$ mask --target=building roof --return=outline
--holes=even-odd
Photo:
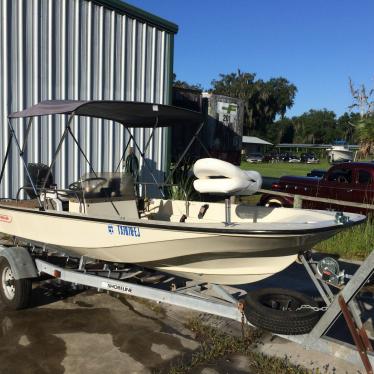
[[[242,141],[242,143],[258,144],[269,145],[273,145],[273,144],[257,137],[249,136],[243,136]]]
[[[335,144],[303,144],[285,143],[281,143],[276,145],[277,148],[308,148],[325,149],[330,148]],[[359,149],[359,145],[351,144],[350,145],[349,143],[348,148],[353,149]]]
[[[142,20],[166,31],[176,34],[178,31],[178,26],[174,23],[157,16],[134,6],[126,3],[120,0],[90,0],[95,3],[125,14],[131,17]]]

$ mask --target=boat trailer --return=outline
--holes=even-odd
[[[114,268],[103,262],[99,267],[91,259],[84,257],[77,259],[68,256],[54,255],[41,248],[12,247],[0,246],[0,260],[5,258],[11,269],[10,279],[13,279],[13,283],[7,279],[9,292],[14,291],[15,280],[38,278],[43,275],[48,275],[54,278],[80,286],[84,286],[126,295],[130,295],[160,303],[164,303],[226,318],[251,325],[245,318],[245,300],[234,296],[242,290],[223,287],[215,284],[188,282],[181,283],[178,279],[173,276],[158,273],[144,276],[144,269],[131,265],[114,264]],[[306,254],[302,254],[299,258],[327,306],[322,308],[325,312],[310,333],[302,335],[287,335],[273,334],[301,345],[306,349],[319,351],[344,360],[358,366],[363,365],[367,373],[373,374],[374,358],[373,348],[364,328],[357,303],[356,296],[374,273],[374,250],[362,264],[346,284],[340,288],[338,293],[332,292],[331,287],[337,289],[337,283],[333,284],[318,271],[317,264]],[[327,336],[328,332],[342,314],[355,344],[350,344]]]

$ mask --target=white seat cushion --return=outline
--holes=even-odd
[[[237,178],[234,179],[230,178],[217,178],[213,179],[198,179],[194,181],[194,187],[198,192],[203,193],[208,193],[225,194],[232,195],[248,187],[250,183],[248,180],[241,179]]]
[[[201,193],[208,193],[232,195],[239,193],[252,194],[256,192],[261,188],[262,182],[261,175],[255,171],[244,171],[232,164],[218,159],[210,158],[199,159],[194,165],[193,172],[198,179],[194,181],[194,188]]]

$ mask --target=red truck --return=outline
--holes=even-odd
[[[272,190],[286,193],[302,195],[346,201],[355,203],[374,204],[374,163],[353,162],[351,163],[343,163],[332,166],[321,178],[311,177],[306,177],[284,176],[272,184]],[[313,209],[327,209],[360,213],[366,214],[370,211],[362,207],[358,207],[346,206],[322,202],[303,200],[302,207]],[[293,207],[293,198],[284,196],[268,194],[263,194],[258,205],[268,206],[289,207]]]

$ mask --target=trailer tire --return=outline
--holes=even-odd
[[[13,275],[13,271],[8,261],[5,257],[0,257],[0,301],[3,306],[5,310],[17,310],[26,308],[29,304],[31,298],[32,286],[32,282],[30,278],[22,279],[15,279]]]
[[[298,335],[310,332],[321,317],[321,313],[309,308],[302,309],[297,311],[296,309],[302,305],[309,305],[313,307],[318,307],[318,304],[311,298],[299,292],[291,290],[278,288],[267,288],[253,291],[246,295],[244,312],[248,321],[255,326],[274,333],[289,335]]]

